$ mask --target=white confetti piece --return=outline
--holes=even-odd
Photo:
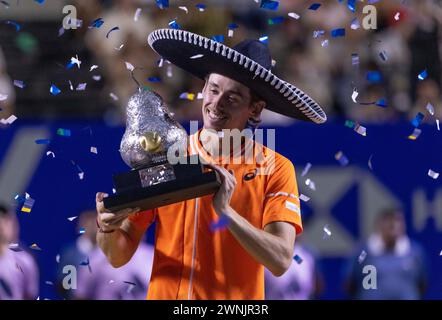
[[[233,37],[234,33],[234,30],[233,29],[229,29],[228,32],[228,37],[231,37],[229,38]]]
[[[15,115],[12,115],[10,116],[6,119],[0,119],[0,123],[5,124],[12,124],[14,122],[18,119]]]
[[[314,191],[316,190],[315,184],[311,179],[307,179],[305,182],[305,183],[308,187]]]
[[[73,85],[71,81],[69,80],[68,79],[70,90],[73,91]]]
[[[173,78],[172,67],[173,66],[168,66],[167,69],[167,77],[171,78],[172,76]]]
[[[366,128],[360,125],[358,125],[354,130],[359,134],[363,136],[366,136]]]
[[[77,85],[76,90],[77,91],[84,91],[86,89],[87,83],[81,83]]]
[[[329,40],[327,39],[323,41],[322,40],[321,45],[323,47],[327,47],[329,44]]]
[[[75,216],[67,218],[67,220],[71,221],[71,222],[75,220],[78,216]]]
[[[332,233],[331,232],[328,225],[325,225],[323,228],[324,234],[323,239],[325,239],[330,238]]]
[[[400,12],[397,12],[394,17],[394,18],[397,22],[400,18]]]
[[[79,172],[78,175],[80,180],[83,180],[84,176],[84,172]]]
[[[137,22],[142,11],[142,10],[141,8],[137,8],[134,15],[134,21]]]
[[[89,72],[90,72],[98,68],[98,66],[96,65],[92,65],[90,68]]]
[[[300,18],[300,17],[297,13],[293,12],[290,12],[289,14],[288,12],[288,16],[294,19],[296,19],[296,20]]]
[[[352,101],[355,103],[357,103],[356,99],[358,96],[358,91],[355,89],[354,88],[352,95]]]
[[[437,179],[439,177],[439,173],[436,172],[430,169],[429,168],[428,175],[429,176],[434,179]]]
[[[440,130],[439,119],[436,119],[437,129],[439,132]]]
[[[45,284],[50,285],[54,286],[52,285],[54,285],[53,282],[49,281],[45,281]]]
[[[199,100],[203,99],[203,95],[200,91],[197,95],[197,99]]]
[[[195,55],[189,58],[192,59],[198,59],[204,56],[203,54],[199,54]]]
[[[126,67],[129,71],[133,71],[134,70],[134,66],[130,63],[129,62],[125,62]]]
[[[71,62],[72,64],[76,64],[79,69],[80,69],[81,62],[78,58],[78,55],[75,56],[77,57],[71,57]]]
[[[14,80],[13,84],[15,84],[13,85],[22,89],[25,87],[23,86],[25,86],[23,81],[19,80]]]
[[[361,264],[365,259],[367,255],[367,253],[363,250],[359,256],[358,259],[359,264]]]
[[[304,177],[308,172],[312,166],[312,164],[311,163],[307,163],[303,170],[301,174],[301,177]]]
[[[117,48],[113,48],[116,50],[120,51],[124,46],[124,44],[122,44]]]
[[[56,257],[56,262],[59,263],[60,263],[60,257],[61,259],[60,254],[57,254]]]
[[[429,102],[426,107],[426,109],[430,114],[431,115],[433,116],[434,114],[434,108]]]
[[[118,101],[119,100],[118,96],[113,93],[110,93],[110,97],[115,101]]]
[[[101,75],[95,75],[92,77],[94,79],[92,80],[99,81],[101,80]]]
[[[311,198],[303,194],[301,194],[299,198],[300,198],[300,200],[304,202],[308,202],[310,199]]]
[[[0,101],[5,101],[8,97],[9,96],[5,94],[1,94],[0,92]]]
[[[185,6],[179,6],[179,10],[180,9],[186,12],[187,15],[188,13],[188,8]]]
[[[371,169],[369,170],[373,170],[372,163],[372,159],[373,155],[370,155],[368,162],[368,167]]]
[[[96,147],[91,147],[90,150],[91,153],[97,154],[98,152]]]
[[[117,193],[116,192],[116,189],[114,187],[112,190],[113,194]]]
[[[55,157],[55,153],[51,151],[47,151],[46,154],[47,156],[51,155],[54,159]]]

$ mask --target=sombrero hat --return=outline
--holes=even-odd
[[[158,54],[168,61],[202,79],[210,73],[218,73],[244,84],[266,101],[269,110],[297,119],[319,123],[326,122],[326,114],[316,102],[304,92],[295,86],[279,78],[271,72],[271,56],[268,47],[263,43],[257,40],[244,40],[232,48],[221,43],[188,31],[176,29],[159,29],[150,33],[148,37],[148,43]]]

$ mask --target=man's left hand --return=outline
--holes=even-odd
[[[207,166],[211,168],[217,172],[219,176],[221,181],[221,185],[219,189],[214,196],[212,204],[216,213],[220,215],[227,213],[230,207],[230,203],[234,190],[236,186],[237,182],[232,170],[227,170],[224,168],[214,164],[208,164]]]

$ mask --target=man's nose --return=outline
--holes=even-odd
[[[224,104],[225,97],[223,93],[222,93],[213,98],[213,102],[212,100],[214,107],[218,110],[224,110],[224,108],[225,102]]]

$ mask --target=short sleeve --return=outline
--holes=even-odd
[[[157,212],[157,208],[152,210],[141,211],[139,212],[129,216],[128,218],[130,222],[135,225],[137,229],[147,230],[150,225],[155,221],[155,219]]]
[[[297,183],[295,173],[295,169],[290,160],[279,155],[275,162],[275,169],[269,176],[267,183],[265,187],[263,220],[262,227],[264,228],[267,224],[278,221],[287,222],[294,226],[297,234],[301,234],[303,229],[301,217],[300,206]]]

